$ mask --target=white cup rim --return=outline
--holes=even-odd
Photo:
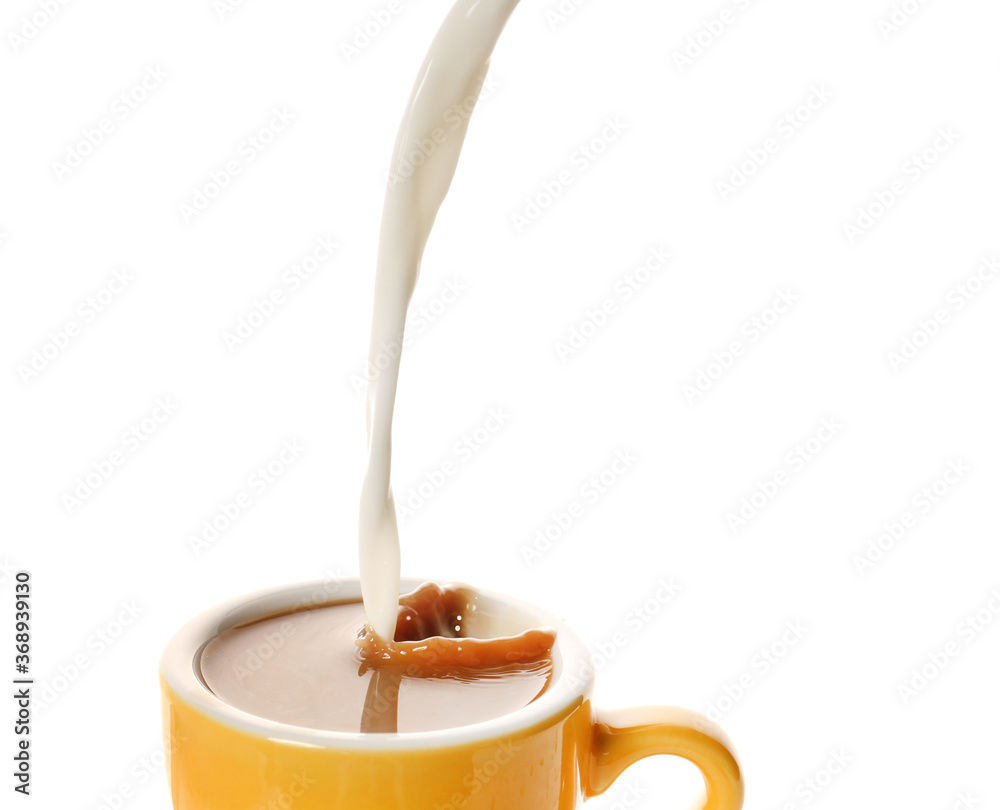
[[[586,645],[565,621],[526,602],[476,587],[477,596],[530,614],[537,627],[549,627],[557,632],[553,653],[554,669],[551,684],[539,698],[521,709],[492,720],[449,729],[389,734],[368,734],[310,729],[262,718],[236,708],[220,700],[202,680],[197,662],[204,645],[228,628],[298,609],[361,601],[360,581],[354,577],[341,577],[273,587],[238,597],[213,607],[188,622],[168,641],[159,666],[164,683],[184,702],[217,721],[251,735],[302,746],[357,750],[400,750],[436,747],[505,738],[562,717],[585,701],[592,692],[595,669]],[[408,593],[429,579],[403,578],[400,593]]]

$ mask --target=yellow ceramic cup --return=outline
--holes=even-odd
[[[584,643],[564,622],[530,605],[490,592],[477,591],[482,607],[493,612],[503,633],[544,626],[557,629],[553,678],[549,689],[527,707],[491,721],[440,731],[397,734],[359,734],[319,731],[277,723],[248,714],[223,703],[209,690],[200,676],[200,653],[206,643],[226,629],[295,610],[361,600],[358,580],[338,579],[281,587],[246,596],[211,609],[182,628],[168,644],[160,664],[168,771],[175,810],[570,810],[606,790],[631,763],[650,755],[667,754],[687,758],[701,770],[705,781],[704,810],[741,810],[744,792],[741,770],[731,742],[720,727],[701,715],[679,708],[651,707],[611,712],[596,711],[590,701],[595,667]],[[421,580],[404,581],[403,591],[413,590]]]

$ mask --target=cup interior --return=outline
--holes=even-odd
[[[220,700],[208,687],[201,675],[200,656],[206,645],[222,632],[264,619],[307,609],[361,601],[360,583],[355,577],[317,581],[277,587],[238,598],[209,609],[185,625],[170,641],[161,659],[161,673],[164,683],[181,699],[216,720],[251,734],[301,744],[355,748],[404,748],[460,742],[503,736],[565,714],[580,704],[591,692],[594,669],[587,648],[566,622],[530,604],[489,591],[473,588],[475,608],[467,624],[470,637],[489,638],[516,635],[530,629],[548,628],[557,632],[553,655],[553,675],[548,689],[528,706],[493,720],[449,729],[391,734],[367,734],[317,730],[283,724],[244,712]],[[428,580],[408,578],[401,581],[401,593],[409,593]]]

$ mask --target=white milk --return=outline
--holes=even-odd
[[[391,640],[395,632],[400,578],[400,554],[396,512],[390,483],[392,422],[403,332],[409,303],[418,277],[423,252],[438,211],[451,184],[467,131],[468,117],[452,129],[453,118],[445,120],[446,112],[456,104],[477,97],[486,76],[494,46],[519,0],[458,0],[442,25],[419,72],[395,144],[381,226],[369,360],[373,369],[377,360],[390,360],[369,385],[367,397],[368,466],[362,489],[359,522],[360,568],[364,604],[369,624],[379,636]],[[447,133],[435,139],[435,130]]]

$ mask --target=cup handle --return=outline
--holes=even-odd
[[[720,726],[696,712],[676,707],[645,707],[598,712],[593,727],[589,775],[585,787],[585,799],[601,794],[631,765],[639,760],[652,755],[674,755],[689,760],[699,768],[705,781],[706,797],[701,810],[741,810],[744,799],[744,784],[740,765],[732,743]]]

